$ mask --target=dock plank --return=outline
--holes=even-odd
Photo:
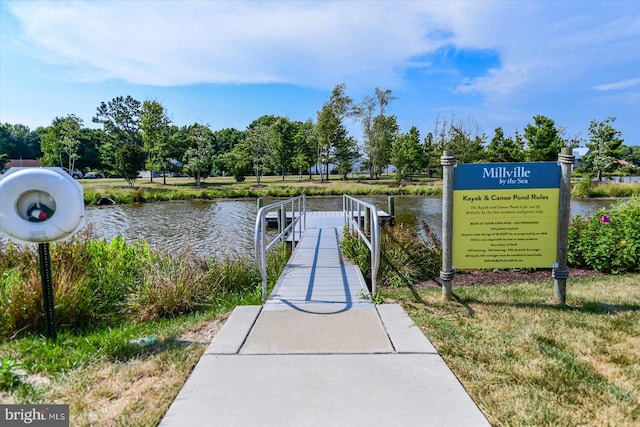
[[[273,291],[267,300],[266,304],[291,303],[320,303],[369,304],[370,300],[368,288],[360,270],[356,265],[343,258],[339,246],[344,220],[343,212],[314,212],[307,214],[306,223],[307,227],[296,247]]]

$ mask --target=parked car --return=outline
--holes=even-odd
[[[70,172],[68,168],[63,168],[65,167],[61,168],[75,179],[82,179],[83,177],[83,173],[79,170],[74,170]]]
[[[105,175],[101,172],[87,172],[84,176],[85,179],[104,179],[105,177]]]

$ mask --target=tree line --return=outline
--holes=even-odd
[[[436,117],[434,131],[422,138],[415,125],[407,133],[400,130],[397,116],[388,113],[388,107],[396,99],[391,90],[376,88],[374,94],[357,103],[347,96],[345,84],[337,84],[314,120],[294,121],[282,116],[266,115],[257,118],[243,130],[231,128],[212,130],[209,125],[200,123],[180,127],[172,123],[164,106],[156,100],[139,101],[130,96],[120,96],[99,105],[91,121],[102,128],[87,128],[79,117],[72,114],[54,119],[51,125],[31,131],[26,125],[0,124],[0,168],[10,158],[38,158],[44,166],[61,166],[70,170],[103,171],[110,176],[124,177],[132,185],[142,169],[164,176],[175,173],[187,173],[199,186],[201,179],[212,174],[231,176],[242,182],[246,176],[255,176],[259,185],[262,176],[292,174],[319,175],[322,182],[333,173],[344,179],[355,170],[368,172],[370,179],[378,179],[388,165],[394,165],[396,180],[411,179],[418,173],[437,178],[441,174],[440,157],[445,150],[455,153],[460,163],[492,162],[555,161],[562,147],[578,147],[583,141],[590,152],[584,159],[586,172],[598,177],[619,164],[621,158],[632,164],[640,164],[640,146],[624,146],[621,132],[613,127],[615,117],[590,121],[586,142],[578,138],[566,139],[562,128],[546,116],[536,115],[523,131],[507,136],[499,126],[490,140],[472,119],[462,120],[452,114],[447,118]],[[362,140],[358,141],[347,132],[346,120],[354,121],[362,125]]]

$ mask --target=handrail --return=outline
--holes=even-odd
[[[295,248],[296,233],[295,226],[298,225],[298,236],[302,236],[302,232],[306,227],[306,195],[301,195],[289,199],[271,204],[260,208],[257,213],[256,217],[255,234],[255,256],[256,262],[262,281],[262,300],[266,302],[267,294],[267,263],[266,258],[267,252],[275,246],[280,241],[284,247],[285,238],[289,235],[289,232],[293,231],[292,247]],[[267,243],[266,232],[266,214],[278,207],[279,217],[279,225],[278,223],[279,234],[271,241]],[[287,208],[290,203],[291,207],[290,211],[292,220],[290,224],[286,226],[287,218]]]
[[[348,224],[350,233],[356,232],[363,240],[370,251],[371,255],[371,292],[374,296],[377,291],[376,279],[380,263],[380,227],[377,207],[373,205],[360,200],[345,194],[343,197],[343,211],[345,218],[345,224]]]

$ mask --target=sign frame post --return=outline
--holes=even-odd
[[[558,220],[557,255],[557,262],[552,271],[552,275],[554,280],[554,297],[561,305],[566,305],[566,282],[569,276],[568,263],[568,233],[570,218],[571,176],[572,169],[575,158],[572,153],[572,148],[564,147],[558,156],[558,160],[561,166],[561,173],[560,194]]]
[[[440,278],[442,282],[442,295],[445,300],[450,300],[453,298],[452,287],[452,282],[454,278],[454,273],[452,260],[453,212],[454,168],[456,164],[456,156],[452,153],[448,151],[444,151],[443,156],[441,156],[441,164],[443,167],[443,190],[442,209],[443,213],[442,238],[442,269],[440,273]]]

